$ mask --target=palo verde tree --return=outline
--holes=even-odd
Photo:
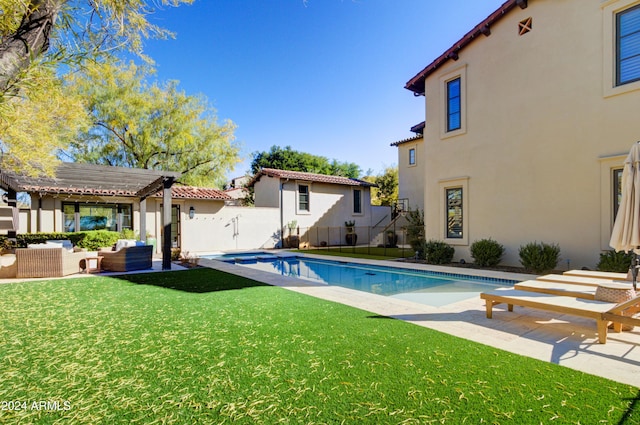
[[[166,38],[174,35],[148,20],[155,7],[172,6],[193,2],[193,0],[104,0],[96,1],[74,0],[0,0],[0,149],[3,155],[3,167],[33,173],[51,170],[58,149],[66,147],[71,135],[85,126],[79,101],[62,93],[58,76],[63,72],[80,68],[86,61],[123,51],[131,52],[146,59],[142,47],[145,38]]]
[[[253,160],[251,164],[251,172],[255,174],[262,168],[270,168],[338,176],[353,178],[358,178],[361,173],[360,167],[354,163],[340,162],[336,160],[330,160],[326,157],[314,155],[307,153],[296,151],[289,146],[282,148],[278,146],[272,146],[268,152],[255,152],[253,155]]]
[[[183,173],[182,183],[201,186],[222,186],[225,174],[238,162],[239,148],[234,141],[235,125],[230,121],[219,124],[215,113],[203,96],[190,96],[179,90],[177,81],[171,81],[165,84],[148,83],[147,79],[154,71],[148,66],[138,66],[131,62],[127,64],[113,60],[87,65],[82,71],[67,75],[67,88],[71,94],[84,99],[92,120],[92,125],[89,131],[82,133],[72,142],[66,152],[74,161],[119,166],[176,171]]]

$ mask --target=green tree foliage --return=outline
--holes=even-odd
[[[372,205],[392,206],[395,205],[398,199],[398,171],[397,167],[387,167],[384,171],[376,176],[368,176],[363,179],[367,181],[376,184],[377,187],[371,187],[371,201]]]
[[[87,61],[125,51],[131,52],[149,61],[143,52],[143,40],[151,38],[168,38],[174,35],[147,20],[156,8],[191,3],[195,0],[104,0],[96,1],[74,0],[0,0],[0,149],[3,155],[3,168],[33,174],[50,173],[55,165],[57,149],[65,149],[73,132],[83,128],[85,123],[78,100],[62,94],[57,75],[80,68]]]
[[[305,172],[354,178],[358,178],[361,173],[360,167],[356,163],[339,162],[336,160],[330,160],[325,157],[314,155],[293,150],[289,145],[284,148],[277,146],[272,146],[268,152],[255,152],[253,155],[253,160],[251,164],[251,172],[254,174],[258,172],[263,168],[271,168],[284,170]]]
[[[22,173],[28,175],[49,174],[53,173],[53,165],[57,162],[56,155],[59,150],[68,147],[78,132],[88,129],[89,121],[81,100],[77,97],[65,92],[61,82],[51,69],[42,67],[32,73],[29,83],[22,90],[23,96],[13,98],[10,104],[0,102],[0,147],[5,154],[10,151],[11,155],[4,155],[2,165],[4,169],[18,170]]]
[[[230,120],[218,125],[215,111],[208,106],[205,97],[189,96],[179,90],[175,81],[162,85],[146,83],[146,79],[153,70],[148,67],[139,67],[132,63],[126,64],[116,61],[107,61],[86,66],[82,72],[71,74],[67,77],[68,88],[71,93],[84,99],[93,121],[90,131],[81,134],[70,146],[67,152],[75,161],[149,169],[159,169],[182,172],[181,182],[192,185],[221,187],[226,173],[238,162],[239,147],[233,142],[235,126]]]

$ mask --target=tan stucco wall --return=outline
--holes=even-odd
[[[632,143],[640,139],[640,121],[638,117],[640,91],[627,91],[610,96],[612,83],[605,70],[611,66],[611,57],[605,57],[607,46],[610,54],[611,34],[605,34],[604,29],[613,18],[612,9],[639,1],[563,0],[532,0],[526,9],[516,8],[492,28],[490,37],[482,36],[461,52],[458,61],[451,60],[428,78],[426,83],[425,174],[425,219],[428,238],[444,239],[444,189],[449,186],[465,185],[465,240],[446,240],[456,245],[456,257],[471,260],[468,250],[469,244],[478,239],[492,237],[507,247],[505,263],[518,264],[518,247],[533,240],[559,244],[562,250],[560,268],[594,267],[611,229],[610,197],[611,169],[619,166]],[[463,75],[463,109],[466,114],[463,131],[452,137],[444,137],[444,83],[457,74]],[[533,17],[533,31],[522,36],[518,36],[518,21]],[[640,88],[637,83],[626,88]]]
[[[398,145],[398,175],[399,189],[398,198],[408,200],[408,207],[411,209],[423,209],[425,188],[424,185],[425,165],[424,148],[424,139],[420,139],[414,140]],[[416,149],[415,157],[416,161],[414,165],[409,164],[409,149]]]

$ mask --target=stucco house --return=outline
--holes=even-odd
[[[401,210],[416,209],[424,209],[424,175],[425,171],[424,140],[423,132],[425,123],[423,122],[410,129],[416,135],[390,144],[398,148],[398,204]]]
[[[640,0],[509,0],[409,80],[405,87],[416,95],[425,97],[425,123],[422,150],[417,149],[416,161],[423,164],[424,206],[427,239],[442,239],[456,248],[456,258],[470,260],[469,247],[475,240],[491,237],[507,247],[504,263],[518,265],[518,248],[531,241],[558,243],[561,249],[561,268],[595,267],[602,251],[607,249],[618,201],[622,164],[630,146],[640,138],[638,107],[640,103]],[[398,147],[399,156],[405,155],[402,142]]]
[[[347,221],[355,221],[355,227],[372,228],[381,232],[391,219],[390,207],[372,206],[370,188],[376,185],[362,180],[344,177],[302,172],[263,168],[253,178],[248,185],[254,187],[255,207],[277,208],[279,212],[279,228],[286,232],[289,225],[302,229],[301,240],[306,240],[312,245],[319,245],[324,242],[331,245],[343,244],[344,234],[340,229],[344,229]],[[378,235],[368,231],[362,234],[360,240],[368,243]],[[318,233],[313,231],[305,234],[312,227],[324,229]]]

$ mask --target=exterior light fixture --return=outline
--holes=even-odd
[[[192,205],[189,209],[189,218],[192,219],[194,218],[195,214],[195,209]]]

